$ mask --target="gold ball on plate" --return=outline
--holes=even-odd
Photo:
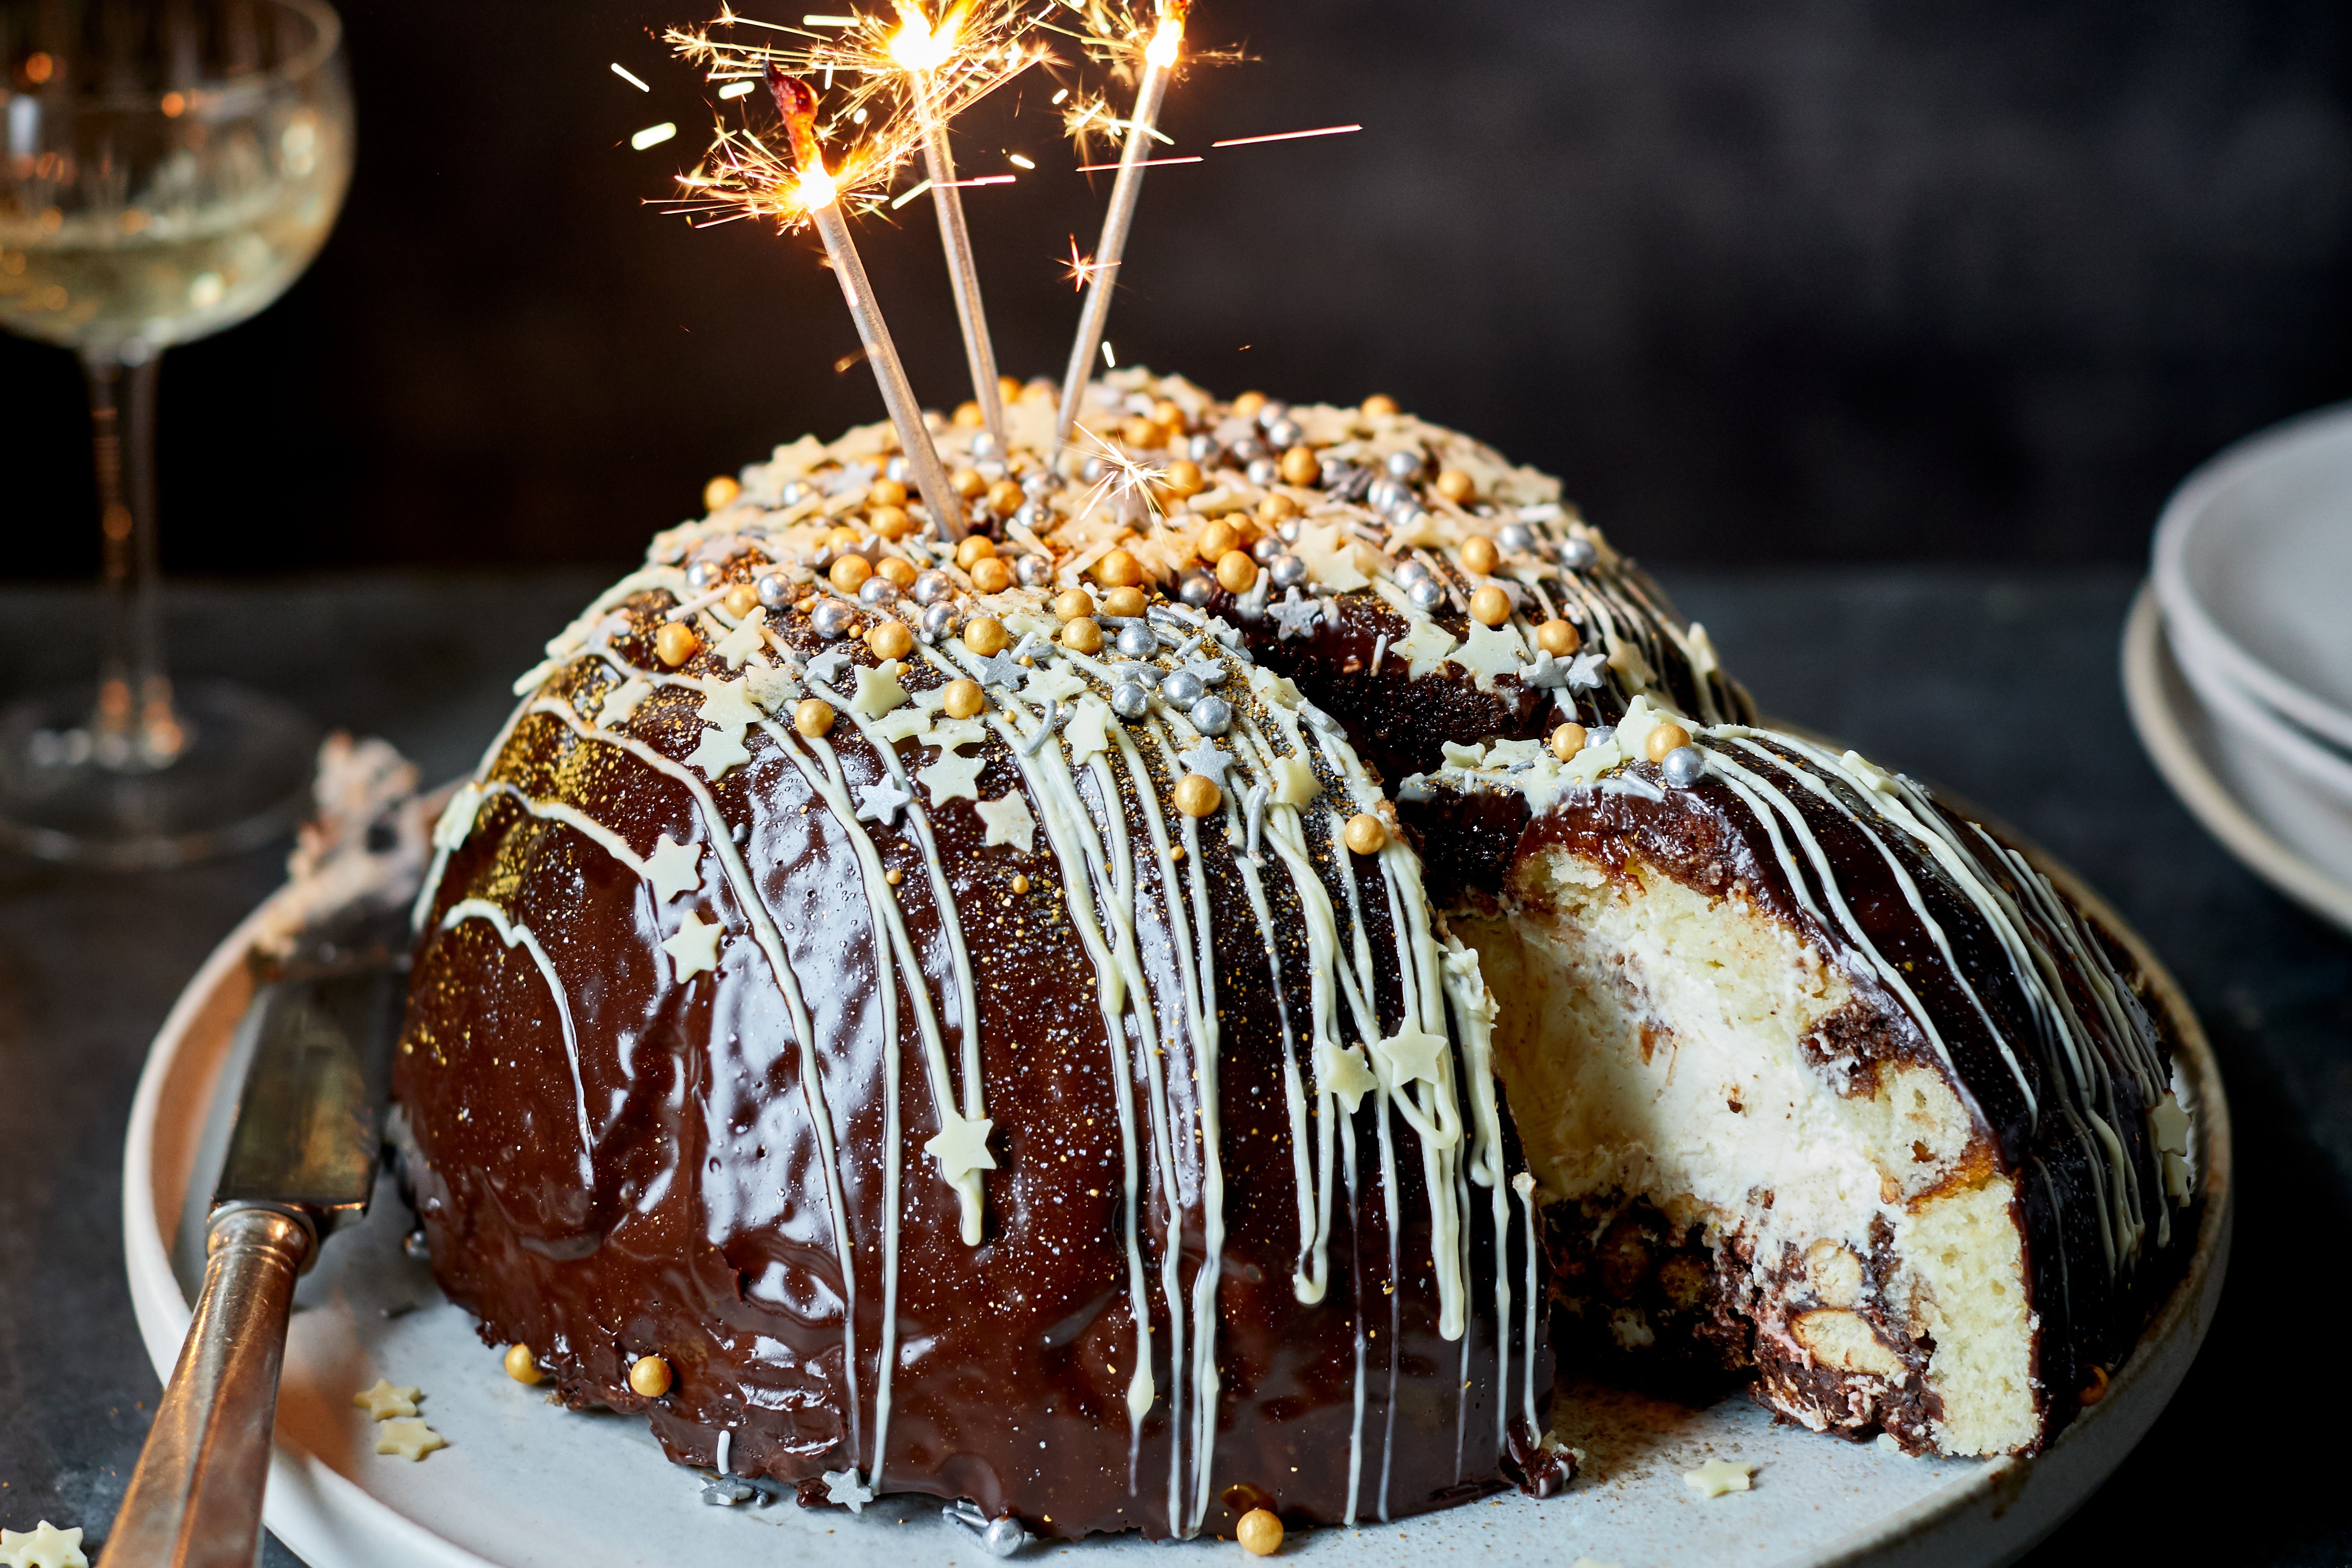
[[[1266,404],[1267,399],[1264,393],[1253,390],[1245,392],[1235,398],[1230,406],[1231,414],[1237,419],[1255,419]]]
[[[910,516],[898,505],[877,505],[868,515],[868,523],[874,532],[882,538],[894,541],[904,538],[912,529]]]
[[[966,400],[953,411],[952,423],[958,428],[980,428],[985,422],[982,411],[976,400]]]
[[[537,1364],[532,1350],[528,1344],[519,1343],[510,1345],[505,1353],[503,1359],[504,1371],[512,1380],[527,1385],[535,1385],[541,1381],[542,1375]]]
[[[655,638],[655,651],[658,659],[672,669],[683,665],[698,651],[699,642],[690,626],[681,622],[669,622],[663,624]]]
[[[1030,891],[1031,882],[1025,873],[1016,873],[1011,883],[1012,891],[1016,894],[1025,894]]]
[[[1311,448],[1302,443],[1290,447],[1280,459],[1278,471],[1285,482],[1300,486],[1312,485],[1319,478],[1321,472],[1320,461]]]
[[[1161,429],[1154,421],[1144,415],[1131,415],[1122,420],[1120,427],[1120,438],[1126,445],[1137,448],[1149,448],[1159,445]]]
[[[1020,485],[1010,479],[1003,479],[992,484],[986,493],[986,504],[992,512],[1001,517],[1008,517],[1019,509],[1026,498]]]
[[[834,727],[835,714],[831,706],[820,698],[809,697],[797,704],[793,712],[794,727],[802,735],[812,737],[823,737]]]
[[[729,476],[721,476],[713,478],[708,483],[703,493],[703,498],[708,511],[715,513],[730,505],[740,495],[740,486],[737,480]]]
[[[1566,657],[1577,652],[1582,643],[1581,634],[1573,623],[1564,619],[1556,617],[1544,622],[1537,629],[1536,638],[1538,648],[1557,658]]]
[[[1670,752],[1690,744],[1691,737],[1687,730],[1679,724],[1668,721],[1659,724],[1651,729],[1646,739],[1644,749],[1650,762],[1662,764]]]
[[[964,678],[950,682],[943,691],[942,708],[950,718],[961,719],[973,717],[982,712],[984,706],[984,692],[977,681]]]
[[[979,617],[968,622],[962,630],[961,639],[967,649],[976,655],[984,658],[992,656],[1008,645],[1009,636],[1001,620],[994,617]]]
[[[1260,1507],[1246,1513],[1237,1521],[1235,1539],[1246,1552],[1258,1556],[1271,1555],[1279,1551],[1284,1540],[1284,1527],[1278,1516],[1268,1510]]]
[[[1298,514],[1300,508],[1289,496],[1277,493],[1264,497],[1256,509],[1257,518],[1269,525],[1277,524]]]
[[[908,562],[898,557],[885,557],[876,564],[876,574],[883,578],[903,591],[911,588],[918,575],[914,567]]]
[[[1217,810],[1223,801],[1222,790],[1215,781],[1201,774],[1187,774],[1178,783],[1174,791],[1174,800],[1179,810],[1187,816],[1196,818],[1205,817]]]
[[[670,1390],[673,1381],[672,1369],[665,1358],[658,1354],[650,1354],[639,1358],[631,1365],[627,1376],[629,1385],[634,1392],[648,1399],[658,1398]]]
[[[951,484],[958,495],[968,500],[976,498],[984,494],[988,486],[988,481],[977,469],[966,467],[955,471],[951,477]]]
[[[914,643],[913,632],[902,622],[896,620],[882,620],[868,630],[866,639],[867,645],[878,660],[904,659],[911,653]]]
[[[1470,606],[1471,614],[1481,622],[1490,627],[1497,627],[1509,620],[1512,611],[1510,596],[1501,588],[1490,585],[1480,589],[1472,597]]]
[[[1587,744],[1587,730],[1580,724],[1570,722],[1558,726],[1549,738],[1550,748],[1557,758],[1564,763],[1580,753]]]
[[[1205,486],[1204,477],[1197,464],[1189,459],[1179,459],[1169,465],[1160,481],[1160,487],[1170,496],[1183,500],[1200,493]]]
[[[1385,825],[1380,817],[1370,812],[1360,812],[1349,820],[1343,831],[1343,837],[1348,848],[1356,854],[1368,856],[1380,852],[1388,843],[1388,834]]]

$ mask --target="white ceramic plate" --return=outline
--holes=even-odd
[[[2191,665],[2210,664],[2283,715],[2340,747],[2352,747],[2352,404],[2340,404],[2289,421],[2231,446],[2195,472],[2168,502],[2156,535],[2155,589],[2182,659]]]
[[[2343,812],[2331,798],[2303,783],[2300,775],[2226,739],[2227,731],[2198,699],[2176,661],[2154,589],[2144,586],[2127,621],[2122,653],[2125,691],[2133,723],[2161,775],[2188,809],[2236,858],[2280,892],[2347,932],[2352,932],[2352,881],[2331,874],[2297,845],[2341,842],[2347,831]]]
[[[365,1225],[335,1239],[297,1292],[266,1511],[268,1526],[313,1568],[633,1568],[752,1560],[810,1565],[985,1563],[975,1536],[941,1521],[936,1500],[887,1498],[858,1517],[783,1502],[759,1511],[702,1505],[698,1473],[669,1466],[637,1421],[567,1412],[503,1375],[499,1358],[400,1246],[409,1218],[386,1182]],[[2232,1197],[2227,1107],[2210,1052],[2178,990],[2158,970],[2160,997],[2187,1040],[2182,1077],[2200,1112],[2198,1157],[2206,1200],[2190,1269],[2105,1396],[2033,1461],[1924,1461],[1773,1424],[1744,1397],[1697,1411],[1622,1395],[1592,1395],[1562,1409],[1555,1423],[1588,1454],[1588,1472],[1563,1495],[1541,1503],[1514,1495],[1399,1523],[1295,1535],[1284,1555],[1361,1564],[1423,1564],[1433,1552],[1475,1552],[1494,1563],[1749,1565],[1983,1565],[2011,1562],[2089,1496],[2147,1431],[2194,1357],[2221,1288]],[[128,1274],[142,1335],[159,1374],[168,1375],[187,1328],[203,1207],[224,1143],[241,1017],[252,992],[246,951],[263,908],[226,940],[189,985],[152,1048],[134,1104],[124,1161]],[[417,1464],[373,1454],[371,1424],[350,1398],[381,1375],[425,1389],[423,1414],[451,1446]],[[1680,1478],[1712,1456],[1756,1465],[1754,1490],[1704,1501]],[[1079,1562],[1165,1563],[1174,1559],[1133,1539],[1069,1547]]]

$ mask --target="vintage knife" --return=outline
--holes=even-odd
[[[209,1224],[206,1273],[192,1323],[100,1561],[100,1568],[249,1568],[255,1560],[289,1309],[297,1277],[310,1269],[325,1238],[366,1215],[378,1168],[386,1075],[405,984],[398,938],[381,919],[337,944],[314,943],[308,956],[284,968],[256,998],[257,1036]]]

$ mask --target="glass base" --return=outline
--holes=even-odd
[[[108,740],[92,723],[99,694],[91,687],[23,701],[0,713],[0,846],[53,862],[121,870],[165,868],[256,848],[293,828],[307,813],[320,731],[306,716],[279,700],[227,683],[193,683],[175,693],[177,755],[160,766],[121,753],[134,749]]]

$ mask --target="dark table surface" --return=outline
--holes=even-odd
[[[2039,841],[2106,894],[2184,981],[2213,1034],[2235,1110],[2240,1166],[2236,1238],[2228,1286],[2201,1355],[2160,1423],[2100,1494],[2027,1561],[2036,1564],[2171,1557],[2196,1529],[2226,1522],[2228,1547],[2215,1561],[2263,1565],[2352,1563],[2352,1521],[2328,1386],[2337,1366],[2332,1272],[2352,1215],[2352,945],[2263,888],[2202,832],[2168,793],[2137,747],[2121,706],[2116,652],[2133,577],[2121,571],[2010,574],[1905,570],[1666,577],[1770,713],[1845,738],[1876,758],[1950,786]],[[122,1131],[142,1057],[174,996],[211,948],[278,880],[282,849],[169,874],[111,878],[0,860],[0,1526],[28,1530],[41,1518],[103,1538],[159,1393],[134,1326],[122,1269],[120,1176]],[[507,684],[600,583],[579,575],[492,580],[379,577],[178,592],[171,629],[187,673],[232,673],[299,702],[323,722],[389,737],[438,779],[468,768],[507,710]],[[84,674],[91,600],[73,591],[0,591],[0,699]]]

